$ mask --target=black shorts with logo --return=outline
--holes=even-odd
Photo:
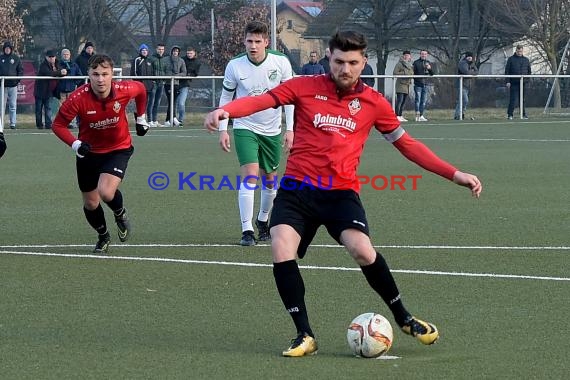
[[[369,230],[364,208],[357,193],[352,190],[326,190],[311,186],[303,186],[303,182],[284,177],[275,199],[270,221],[270,227],[281,224],[285,224],[294,228],[301,238],[298,250],[298,257],[303,258],[309,245],[313,239],[318,229],[321,225],[325,226],[330,236],[340,244],[340,236],[343,230],[353,228],[359,230],[369,236]]]
[[[107,173],[123,179],[125,175],[129,160],[134,151],[134,146],[127,149],[118,150],[107,153],[89,153],[83,158],[76,157],[76,168],[78,183],[81,192],[89,192],[96,189],[99,181],[100,174]]]

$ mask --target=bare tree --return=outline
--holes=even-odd
[[[197,25],[188,25],[189,34],[203,34],[202,42],[201,57],[211,68],[215,75],[222,75],[226,65],[229,60],[236,55],[244,51],[244,28],[248,21],[255,20],[261,21],[269,23],[270,8],[262,2],[250,1],[229,1],[212,4],[215,16],[214,35],[213,45],[209,34],[211,29],[204,30],[204,22]],[[206,15],[210,16],[210,9],[203,8],[197,9],[193,16],[204,19]]]
[[[25,30],[22,14],[16,11],[17,0],[4,0],[1,8],[0,9],[0,38],[4,41],[10,40],[14,46],[14,50],[23,53],[17,49],[22,46]]]
[[[495,24],[489,22],[489,15],[494,12],[494,8],[485,0],[417,0],[418,4],[423,12],[422,16],[431,27],[431,33],[433,37],[432,47],[436,48],[439,54],[435,55],[442,67],[439,72],[457,73],[458,60],[464,52],[471,51],[476,54],[478,66],[490,58],[494,52],[512,43],[513,39],[513,34],[502,33],[498,31]]]
[[[489,2],[494,11],[490,16],[490,21],[500,30],[506,33],[516,34],[520,40],[524,40],[533,47],[552,73],[556,73],[558,66],[561,61],[564,47],[570,37],[570,0],[490,0]],[[559,108],[561,104],[559,81],[555,81],[554,106]]]
[[[206,1],[194,0],[180,0],[172,2],[164,0],[140,0],[148,20],[149,31],[152,41],[155,45],[160,42],[167,44],[170,33],[175,23],[192,12],[192,9],[197,5],[210,2]]]

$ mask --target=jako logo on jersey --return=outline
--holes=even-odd
[[[318,128],[330,130],[330,128],[339,128],[351,131],[352,132],[356,129],[357,123],[350,118],[345,118],[341,116],[333,116],[329,114],[325,115],[319,114],[315,114],[313,122],[315,128]],[[339,132],[334,130],[332,131]]]
[[[315,99],[326,101],[328,100],[328,97],[323,95],[317,95],[319,94],[315,95]]]
[[[99,129],[104,129],[114,127],[119,122],[119,118],[117,115],[116,117],[104,119],[94,123],[90,123],[89,126],[90,128]]]
[[[116,100],[113,106],[113,110],[117,113],[119,112],[121,108],[121,104],[117,101]]]
[[[361,106],[360,102],[358,98],[355,98],[350,102],[348,106],[350,114],[353,116],[361,110]]]

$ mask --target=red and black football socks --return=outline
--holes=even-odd
[[[84,207],[83,210],[87,220],[91,227],[97,231],[99,235],[103,235],[107,232],[107,228],[103,208],[99,203],[98,207],[93,210],[89,210]]]
[[[305,333],[313,337],[315,337],[310,327],[304,298],[305,294],[305,286],[298,266],[296,260],[290,260],[283,262],[273,264],[273,272],[276,284],[279,294],[286,309],[292,318],[299,334]]]
[[[377,254],[375,262],[369,265],[361,266],[361,269],[370,286],[378,293],[389,308],[393,314],[396,321],[399,326],[403,325],[405,321],[410,315],[403,305],[400,294],[394,279],[385,260],[381,254],[377,252]]]

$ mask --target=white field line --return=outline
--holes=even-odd
[[[0,250],[0,254],[35,256],[60,257],[105,260],[143,261],[150,262],[181,263],[184,264],[199,264],[220,265],[244,267],[261,267],[270,268],[273,264],[269,264],[246,262],[241,262],[198,260],[149,257],[112,256],[77,254],[67,254],[47,252],[35,252]],[[570,281],[569,277],[561,277],[539,276],[506,274],[484,273],[452,272],[439,271],[417,270],[406,270],[392,269],[391,271],[395,273],[416,274],[443,276],[491,278],[512,279],[540,280],[549,281]],[[352,267],[332,267],[328,266],[300,265],[300,268],[306,269],[317,270],[346,271],[360,271],[360,268]]]
[[[375,245],[374,248],[405,249],[438,249],[467,250],[535,250],[539,251],[544,250],[570,250],[570,246],[468,246],[446,245]],[[149,244],[127,244],[113,245],[113,249],[118,248],[129,248],[133,247],[148,248],[204,247],[240,247],[236,244],[200,244],[196,243],[180,244],[147,243]],[[93,245],[85,244],[41,244],[29,245],[26,244],[22,245],[0,245],[0,249],[11,248],[67,248],[90,247]],[[320,248],[344,248],[339,244],[313,244],[309,247]],[[269,247],[269,244],[259,244],[248,248],[265,247]]]

